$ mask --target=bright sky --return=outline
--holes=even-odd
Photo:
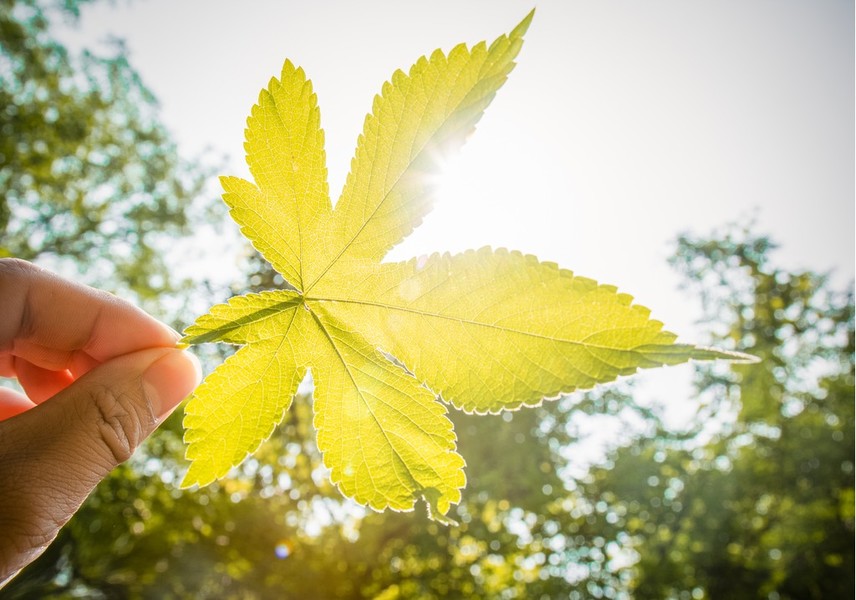
[[[854,5],[846,0],[655,0],[644,2],[541,0],[515,69],[461,154],[452,161],[442,195],[424,225],[394,252],[393,258],[487,245],[519,249],[631,293],[686,341],[697,341],[698,301],[677,289],[678,279],[665,262],[680,231],[704,234],[731,221],[757,216],[759,230],[770,234],[783,246],[776,256],[784,267],[835,271],[836,281],[845,286],[854,274]],[[242,150],[244,121],[259,91],[287,58],[304,67],[318,94],[326,136],[331,190],[338,197],[370,99],[396,68],[407,69],[419,56],[466,41],[471,44],[509,31],[535,4],[521,0],[349,1],[294,1],[138,0],[113,6],[104,1],[84,10],[81,28],[70,37],[91,46],[109,34],[126,39],[133,64],[162,102],[163,116],[188,156],[208,146],[231,157],[228,173],[247,176]],[[687,366],[648,376],[668,387],[689,378]]]

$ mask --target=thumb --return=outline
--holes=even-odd
[[[100,481],[115,467],[129,458],[134,451],[155,428],[197,385],[201,377],[198,361],[191,354],[172,348],[153,348],[124,355],[103,363],[39,406],[0,423],[0,531],[4,532],[0,545],[0,572],[1,580],[40,554]]]

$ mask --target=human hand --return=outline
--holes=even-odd
[[[178,337],[171,329],[130,304],[107,293],[70,282],[21,260],[0,259],[0,376],[17,378],[27,396],[0,386],[0,585],[42,553],[95,487],[114,467],[128,459],[138,446],[198,384],[202,375],[196,358],[176,348]]]

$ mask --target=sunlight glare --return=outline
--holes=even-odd
[[[510,240],[508,232],[514,228],[515,214],[521,208],[515,205],[515,191],[506,187],[510,178],[496,174],[497,168],[502,171],[502,149],[475,143],[471,140],[460,150],[435,159],[440,168],[428,181],[433,199],[433,208],[410,236],[392,250],[388,260],[398,260],[441,252],[457,253],[487,245],[494,247],[507,246]]]

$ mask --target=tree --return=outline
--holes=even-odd
[[[720,336],[761,359],[761,364],[701,370],[698,385],[701,397],[709,399],[695,430],[686,436],[663,430],[618,449],[607,466],[594,469],[580,491],[583,497],[604,504],[606,517],[596,527],[606,539],[630,538],[625,545],[636,561],[624,569],[633,598],[817,598],[850,597],[854,590],[853,456],[854,452],[854,327],[852,294],[833,291],[825,277],[809,272],[792,273],[769,265],[770,240],[744,231],[709,240],[682,237],[674,262],[704,294],[712,323],[732,323]],[[719,422],[715,436],[706,440],[704,422]]]
[[[75,19],[86,0],[65,0],[52,3],[35,0],[0,0],[0,133],[0,256],[12,256],[47,264],[88,283],[132,296],[156,313],[162,303],[154,301],[178,286],[163,259],[163,247],[177,236],[187,234],[193,214],[205,211],[205,202],[194,204],[202,191],[207,169],[179,157],[175,144],[159,120],[157,102],[128,61],[124,47],[118,41],[111,56],[101,56],[88,51],[76,56],[52,36],[51,24],[61,18]]]

